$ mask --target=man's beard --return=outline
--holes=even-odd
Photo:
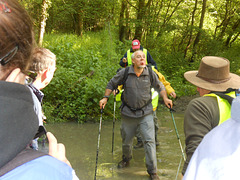
[[[138,66],[138,69],[142,69],[146,67],[146,63],[145,65],[142,65]]]

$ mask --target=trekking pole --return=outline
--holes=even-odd
[[[100,137],[101,129],[102,119],[103,109],[102,107],[101,112],[100,120],[99,127],[98,142],[97,146],[96,159],[95,174],[94,180],[96,180],[97,169],[98,157],[99,148],[100,142]]]
[[[114,96],[114,110],[113,123],[112,137],[112,153],[113,155],[114,147],[114,133],[115,121],[115,117],[116,103],[116,93]]]
[[[174,119],[173,112],[176,111],[171,108],[170,109],[170,110],[170,111],[172,118],[175,129],[176,135],[177,135],[177,139],[178,139],[182,154],[182,156],[185,162],[185,159],[186,161],[185,157],[181,142],[179,136],[176,124]]]
[[[175,180],[179,179],[178,178],[178,176],[180,169],[183,157],[181,156],[180,162],[179,163],[177,172]]]

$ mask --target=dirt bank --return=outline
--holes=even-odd
[[[172,108],[178,112],[184,112],[186,109],[189,102],[193,99],[197,97],[199,97],[198,93],[197,95],[190,96],[186,96],[178,98],[175,100],[174,100],[173,104],[174,102],[174,108]]]
[[[174,100],[173,101],[173,105],[174,103],[173,109],[177,112],[184,112],[186,109],[189,102],[193,99],[197,97],[199,97],[198,93],[197,95],[189,96],[184,96],[177,98]],[[161,100],[161,105],[165,106],[164,105],[164,102],[162,101]]]

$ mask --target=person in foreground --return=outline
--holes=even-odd
[[[213,56],[206,56],[201,59],[200,66],[198,71],[189,71],[184,74],[185,79],[197,87],[197,89],[201,97],[196,98],[191,101],[188,106],[185,113],[184,118],[184,127],[186,150],[187,158],[183,166],[182,175],[184,175],[188,165],[193,153],[200,143],[205,135],[211,131],[212,129],[225,121],[230,118],[231,112],[231,99],[236,97],[236,92],[233,88],[240,88],[240,78],[237,74],[230,73],[230,62],[225,58]]]
[[[65,148],[63,144],[58,144],[56,138],[49,132],[47,135],[49,142],[49,155],[41,153],[27,147],[37,132],[39,126],[39,122],[35,111],[31,92],[25,84],[25,81],[28,67],[31,62],[32,51],[35,43],[33,35],[33,31],[31,21],[27,13],[16,0],[0,0],[0,84],[0,120],[1,124],[0,129],[0,139],[2,144],[0,148],[0,179],[6,180],[19,179],[17,180],[44,179],[65,179],[78,179],[65,155]]]
[[[151,179],[159,179],[157,172],[157,163],[156,152],[155,137],[154,128],[153,113],[153,109],[151,101],[151,87],[158,91],[163,99],[166,106],[172,107],[172,102],[167,96],[164,85],[159,81],[157,75],[154,73],[149,73],[150,69],[146,67],[146,62],[145,55],[140,49],[132,54],[132,61],[133,65],[130,68],[128,72],[128,77],[123,85],[124,89],[122,95],[121,118],[122,122],[121,126],[122,146],[122,154],[123,152],[122,160],[118,164],[118,168],[123,168],[129,166],[129,162],[132,157],[132,147],[133,139],[136,133],[137,128],[139,128],[144,145],[145,154],[147,171]],[[107,85],[103,99],[99,103],[101,109],[104,108],[111,93],[117,87],[122,84],[123,79],[124,75],[126,69],[122,69],[111,79]]]
[[[214,129],[206,135],[194,153],[192,157],[186,172],[183,179],[186,180],[232,180],[239,179],[239,174],[240,152],[240,114],[240,96],[239,96],[233,100],[231,111],[231,118]]]

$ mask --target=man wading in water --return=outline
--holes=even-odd
[[[152,179],[159,179],[157,172],[157,165],[156,150],[155,137],[153,117],[153,109],[151,101],[151,87],[158,91],[160,95],[163,99],[165,104],[168,108],[172,107],[172,102],[167,96],[164,85],[159,81],[157,75],[154,73],[149,73],[150,68],[146,67],[146,62],[145,55],[140,49],[132,54],[132,64],[128,72],[128,77],[124,84],[124,91],[122,95],[121,118],[122,122],[121,126],[122,146],[122,161],[118,162],[118,167],[121,168],[127,167],[132,157],[132,147],[133,139],[136,133],[137,128],[139,128],[144,144],[147,171],[151,178]],[[111,79],[107,85],[103,99],[99,103],[101,109],[104,108],[110,95],[115,88],[121,85],[123,80],[125,69],[122,69]]]

